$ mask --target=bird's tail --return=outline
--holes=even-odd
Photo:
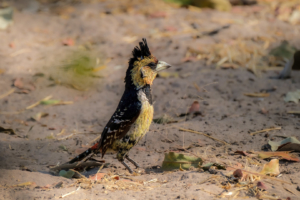
[[[87,150],[77,156],[67,163],[71,164],[82,160],[92,153],[98,150],[98,144],[100,143],[96,143],[96,144]]]

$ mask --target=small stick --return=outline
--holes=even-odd
[[[187,129],[179,128],[179,130],[183,131],[190,132],[203,135],[207,137],[220,142],[226,145],[230,145],[224,141],[217,139],[204,133],[200,132]]]
[[[281,127],[276,127],[272,128],[264,129],[262,130],[250,133],[251,136],[252,134],[252,136],[259,133],[266,132],[273,130],[281,130]]]
[[[54,170],[60,170],[71,169],[79,167],[84,167],[99,166],[103,165],[103,163],[95,162],[85,162],[83,163],[76,163],[68,164],[70,163],[62,164],[62,165],[51,168],[49,169]]]
[[[270,94],[268,93],[244,93],[245,96],[254,97],[269,97]]]
[[[15,91],[15,89],[11,89],[11,90],[4,94],[0,95],[0,99],[1,99],[11,94]]]
[[[103,163],[101,167],[100,166],[96,174],[96,182],[97,180],[97,174],[103,169],[104,165]]]
[[[41,100],[31,105],[26,107],[26,110],[31,109],[34,107],[35,107],[40,104],[41,101],[45,101],[51,99],[52,97],[52,95],[50,95]]]
[[[76,190],[61,196],[60,198],[63,198],[74,193],[80,189],[80,185]]]
[[[289,111],[286,113],[291,114],[299,114],[300,116],[300,111]]]
[[[87,179],[87,178],[77,171],[73,169],[69,169],[72,171],[78,174],[81,178],[86,179]]]
[[[77,133],[73,133],[69,135],[61,138],[56,139],[58,140],[58,141],[67,139],[73,136],[74,135],[78,134]]]
[[[201,92],[201,91],[200,87],[196,84],[196,82],[193,83],[194,87],[199,91],[197,92]]]

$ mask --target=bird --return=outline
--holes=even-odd
[[[82,160],[92,153],[96,154],[101,152],[102,159],[107,151],[108,150],[113,150],[117,152],[117,160],[123,164],[132,175],[133,171],[125,161],[126,159],[137,168],[141,168],[134,160],[129,157],[128,153],[145,135],[148,131],[153,118],[154,109],[153,109],[152,86],[153,82],[159,71],[167,69],[171,67],[171,65],[163,61],[158,60],[150,51],[146,40],[144,37],[138,46],[134,48],[132,52],[132,56],[129,60],[129,65],[127,69],[124,81],[125,83],[125,90],[115,111],[102,131],[101,137],[97,143],[87,150],[70,161],[68,163],[70,164]]]

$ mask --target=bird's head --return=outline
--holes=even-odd
[[[148,47],[146,39],[142,39],[144,41],[139,43],[139,47],[135,47],[133,51],[132,52],[133,57],[131,58],[129,62],[129,66],[127,70],[125,79],[126,87],[126,88],[130,87],[134,87],[135,89],[139,89],[144,87],[146,85],[152,85],[153,82],[156,77],[158,72],[168,68],[172,66],[163,61],[159,61],[156,57],[152,55]]]

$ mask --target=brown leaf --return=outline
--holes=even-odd
[[[281,158],[286,160],[298,162],[300,161],[299,158],[295,157],[294,157],[288,153],[291,153],[288,151],[283,151],[281,152],[256,152],[254,153],[258,153],[258,157],[264,159],[272,157],[281,157]]]
[[[22,78],[18,77],[19,78],[16,78],[14,82],[14,86],[20,89],[24,88],[23,87],[23,85]]]
[[[27,91],[28,94],[28,91],[27,90],[31,91],[35,90],[35,87],[33,83],[29,81],[24,81],[23,78],[19,77],[15,79],[14,82],[14,86],[20,89],[22,89],[23,93],[25,91]]]

